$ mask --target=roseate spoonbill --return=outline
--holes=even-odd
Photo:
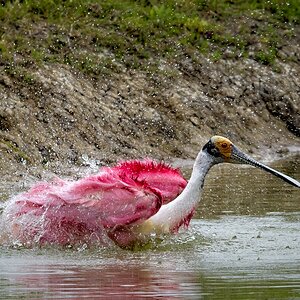
[[[43,244],[75,245],[86,243],[105,243],[110,240],[122,247],[130,247],[137,242],[143,242],[155,234],[173,233],[183,226],[187,227],[199,202],[204,183],[205,176],[213,165],[225,162],[229,163],[248,164],[262,169],[281,178],[291,185],[300,188],[300,183],[294,179],[254,160],[242,152],[229,139],[219,136],[213,136],[205,145],[196,157],[190,179],[187,183],[178,170],[170,167],[163,163],[159,163],[148,159],[139,161],[135,160],[121,163],[113,167],[102,167],[99,173],[76,181],[65,181],[59,179],[50,183],[40,183],[34,186],[28,191],[15,196],[4,205],[1,222],[2,240],[4,235],[8,240],[22,243],[26,245]]]

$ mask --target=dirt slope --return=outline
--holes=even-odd
[[[147,74],[140,71],[133,71],[119,65],[119,73],[95,80],[81,76],[68,67],[56,64],[43,65],[30,71],[34,80],[27,84],[7,75],[0,75],[0,157],[0,172],[3,178],[10,174],[17,177],[22,173],[36,174],[45,168],[58,173],[64,173],[63,166],[85,164],[88,158],[95,159],[100,164],[111,163],[119,159],[148,156],[168,160],[175,157],[186,158],[193,158],[207,139],[214,134],[226,135],[243,149],[262,156],[277,152],[285,154],[290,146],[300,146],[300,65],[294,62],[277,64],[280,70],[275,71],[252,60],[237,61],[231,60],[223,60],[212,62],[200,56],[198,65],[188,59],[172,64],[162,61],[161,66],[162,74]],[[172,71],[172,76],[163,76],[163,70]]]

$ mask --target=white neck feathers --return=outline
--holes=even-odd
[[[159,227],[161,231],[168,232],[177,227],[187,216],[191,214],[196,207],[199,202],[204,182],[205,177],[210,168],[214,165],[214,161],[212,157],[205,151],[200,151],[195,161],[190,179],[187,185],[181,194],[175,199],[171,202],[167,204],[162,206],[158,213],[148,220],[152,223],[154,227]]]

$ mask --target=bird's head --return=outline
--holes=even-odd
[[[203,150],[207,152],[210,155],[216,160],[216,163],[227,162],[232,162],[232,155],[234,147],[233,143],[228,139],[224,137],[220,136],[213,136],[203,148]]]
[[[300,182],[290,177],[267,166],[255,160],[241,151],[228,139],[224,137],[220,136],[213,136],[205,145],[202,150],[209,154],[212,157],[215,164],[224,162],[228,163],[243,164],[248,164],[257,167],[278,177],[279,177],[290,184],[299,188],[300,188]]]

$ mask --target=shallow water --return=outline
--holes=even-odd
[[[0,248],[0,299],[61,299],[65,298],[72,299],[90,298],[95,299],[276,299],[300,299],[300,190],[288,185],[277,178],[250,167],[224,165],[213,168],[207,179],[203,199],[189,230],[176,236],[167,238],[149,248],[135,252],[122,250],[116,247],[97,249],[44,249]],[[277,161],[271,166],[300,180],[300,157],[296,156],[287,160]],[[10,188],[1,187],[9,195],[13,185],[6,185]],[[190,172],[186,167],[186,175]]]

